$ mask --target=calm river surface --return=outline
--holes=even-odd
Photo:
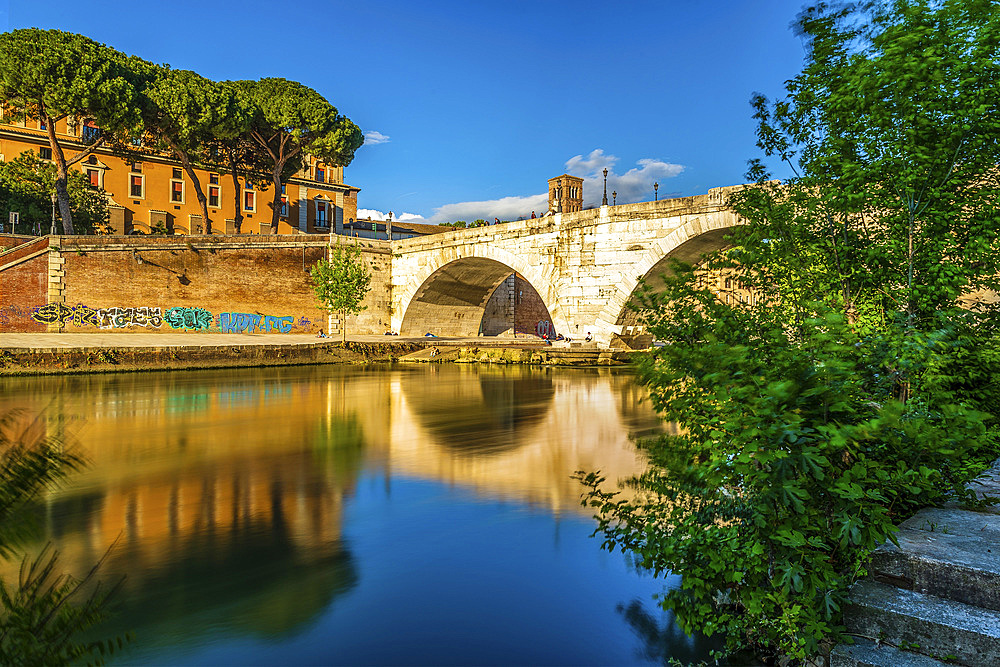
[[[117,538],[104,570],[106,577],[127,576],[114,621],[100,631],[105,635],[132,630],[136,639],[115,662],[133,664],[448,664],[587,665],[663,664],[671,655],[685,661],[704,657],[708,646],[684,636],[652,598],[678,579],[657,580],[633,569],[622,554],[601,551],[590,513],[579,505],[580,485],[569,477],[575,469],[600,470],[611,480],[627,477],[643,467],[629,436],[655,433],[660,426],[630,374],[606,369],[547,369],[417,365],[400,367],[313,367],[0,379],[0,415],[13,407],[46,412],[44,427],[77,442],[92,464],[43,501],[42,530],[34,549],[51,540],[60,549],[63,568],[82,576]],[[3,565],[3,577],[16,577],[16,563]]]

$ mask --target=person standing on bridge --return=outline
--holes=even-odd
[[[532,211],[531,215],[531,219],[536,219],[536,215],[535,211]]]

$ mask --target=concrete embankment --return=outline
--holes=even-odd
[[[223,345],[188,347],[149,347],[119,346],[70,348],[0,349],[0,375],[29,375],[209,368],[279,366],[284,365],[379,362],[390,361],[417,350],[419,346],[413,343],[385,343],[379,344],[322,342],[310,345]]]
[[[300,335],[274,336],[252,335],[234,336],[211,334],[166,335],[150,334],[1,334],[0,339],[0,375],[29,375],[236,367],[252,367],[311,364],[341,364],[395,361],[558,365],[567,366],[621,365],[631,362],[630,353],[598,349],[596,345],[559,348],[534,340],[409,338],[370,336],[353,337],[346,342]]]

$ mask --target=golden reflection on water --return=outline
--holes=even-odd
[[[481,498],[508,500],[558,513],[591,514],[579,504],[581,486],[569,476],[577,469],[600,470],[612,481],[637,473],[643,465],[629,437],[654,433],[660,426],[631,374],[604,369],[554,369],[435,365],[373,368],[322,366],[265,369],[0,379],[0,415],[18,407],[43,416],[43,429],[81,447],[91,465],[47,497],[41,511],[46,534],[62,552],[63,566],[81,575],[118,539],[105,572],[128,573],[128,589],[154,591],[169,579],[175,591],[154,609],[142,609],[149,623],[178,623],[170,608],[190,609],[192,595],[223,605],[223,572],[262,581],[260,611],[244,600],[239,611],[225,613],[226,624],[267,633],[279,632],[353,583],[354,570],[341,539],[343,507],[364,470],[376,470],[390,480],[401,477],[431,480],[464,489]],[[301,574],[314,568],[322,584],[300,575],[292,585],[280,574],[291,565]],[[17,564],[7,564],[0,576],[11,576]]]

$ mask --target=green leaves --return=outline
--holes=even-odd
[[[279,78],[266,78],[258,81],[241,81],[234,84],[252,104],[254,111],[249,125],[248,136],[255,149],[267,157],[271,170],[275,193],[279,192],[283,173],[290,160],[301,159],[302,153],[308,153],[330,165],[347,166],[353,159],[355,151],[363,144],[364,138],[360,129],[316,91],[297,82]],[[279,196],[275,194],[272,226],[277,229]]]
[[[637,492],[630,500],[602,492],[599,479],[590,477],[587,501],[597,512],[607,546],[629,550],[644,568],[683,575],[682,587],[663,600],[684,628],[724,633],[730,650],[746,646],[799,658],[818,654],[823,643],[844,631],[839,618],[848,587],[863,570],[870,551],[893,536],[895,525],[920,506],[965,496],[964,485],[975,472],[971,459],[983,465],[1000,453],[976,398],[966,391],[967,365],[1000,361],[996,321],[983,315],[951,310],[929,314],[926,329],[914,326],[886,300],[877,303],[878,311],[863,311],[860,298],[849,312],[841,295],[825,293],[831,283],[796,272],[818,264],[826,241],[798,233],[799,215],[782,204],[777,224],[757,227],[758,238],[776,239],[708,260],[701,269],[676,264],[659,291],[645,290],[640,307],[650,332],[665,343],[642,360],[642,377],[649,387],[652,403],[677,434],[639,443],[650,463],[649,471],[627,484]],[[723,267],[759,285],[765,295],[752,307],[725,304],[699,285],[700,270]],[[779,292],[763,280],[764,276],[787,278]],[[980,395],[1000,402],[1000,393],[993,389]],[[734,255],[750,263],[733,265]]]

